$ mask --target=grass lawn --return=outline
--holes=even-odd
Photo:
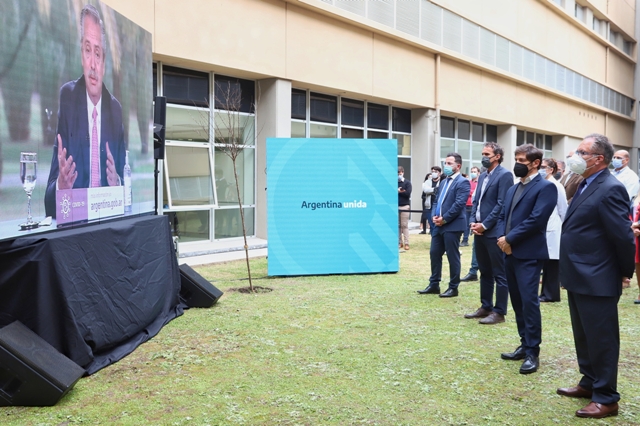
[[[515,349],[519,343],[511,310],[505,323],[488,327],[462,317],[479,307],[479,283],[461,283],[459,297],[451,299],[416,294],[417,289],[424,288],[430,273],[427,235],[412,235],[411,250],[400,254],[401,270],[398,274],[267,278],[267,259],[251,260],[255,285],[273,288],[271,293],[243,294],[229,289],[246,286],[244,261],[195,268],[226,293],[212,309],[190,309],[123,360],[79,381],[73,390],[54,407],[36,408],[10,407],[0,408],[0,425],[137,424],[180,425],[184,424],[311,425],[319,424],[458,425],[640,424],[640,307],[632,304],[637,292],[635,277],[632,288],[625,291],[619,304],[622,346],[619,373],[619,390],[622,396],[620,416],[598,421],[576,419],[574,412],[589,401],[560,397],[554,392],[557,387],[573,385],[579,380],[565,291],[562,303],[542,304],[543,336],[540,372],[526,376],[517,373],[521,363],[500,360],[499,353]],[[463,275],[470,264],[470,246],[463,250]]]

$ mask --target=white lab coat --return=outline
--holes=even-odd
[[[546,232],[547,244],[550,259],[555,260],[559,259],[560,242],[561,236],[562,223],[566,215],[567,207],[566,193],[564,187],[551,175],[547,180],[554,184],[556,186],[558,193],[557,203],[549,219]]]

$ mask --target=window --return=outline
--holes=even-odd
[[[452,118],[441,116],[441,137],[450,138],[454,138],[455,136],[455,118]]]
[[[481,168],[481,153],[485,142],[490,141],[496,142],[497,136],[497,127],[493,125],[486,125],[483,123],[441,116],[441,128],[440,151],[441,162],[445,160],[447,153],[456,152],[461,155],[463,162],[461,171],[467,175],[472,167]]]
[[[517,130],[516,145],[522,145],[525,143],[529,143],[542,150],[544,158],[552,158],[553,140],[552,136],[523,130]]]
[[[577,3],[575,5],[575,10],[574,15],[579,21],[584,22],[585,22],[586,14],[586,10],[587,8],[582,6]]]
[[[315,121],[329,123],[337,123],[337,97],[326,95],[310,92],[310,120]]]
[[[168,145],[166,149],[165,169],[166,177],[165,184],[168,189],[168,200],[164,200],[169,207],[178,206],[209,206],[215,204],[210,160],[210,153],[208,145],[202,146],[178,146]]]
[[[294,119],[306,120],[306,91],[297,89],[292,89],[291,114],[291,118]]]
[[[215,75],[214,80],[215,109],[236,111],[248,113],[254,113],[255,105],[255,82],[253,81],[236,78],[220,75]]]
[[[389,128],[389,108],[386,106],[372,103],[368,103],[368,107],[367,112],[368,116],[367,119],[368,127],[377,129],[388,130]]]
[[[393,107],[392,110],[392,130],[395,131],[410,133],[411,131],[411,111],[406,109],[398,108]]]
[[[359,127],[364,127],[364,102],[345,98],[341,98],[341,115],[342,125],[345,125]]]
[[[234,142],[243,145],[236,164],[240,188],[240,197],[245,213],[245,224],[249,235],[254,234],[255,173],[255,82],[228,76],[218,75],[158,65],[155,69],[162,69],[163,83],[157,92],[167,97],[166,156],[164,164],[164,174],[163,199],[164,211],[170,218],[174,235],[178,236],[180,242],[201,241],[242,235],[238,199],[232,163],[224,150],[225,144]],[[303,98],[303,112],[306,116],[306,99]],[[305,134],[305,126],[303,122],[301,132]]]
[[[176,68],[168,66],[163,66],[163,92],[167,99],[167,103],[172,103],[191,106],[207,107],[209,98],[209,78],[208,74],[200,72]]]

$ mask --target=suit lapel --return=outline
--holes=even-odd
[[[536,185],[538,184],[541,179],[539,176],[535,176],[533,180],[531,180],[528,184],[524,186],[523,190],[520,196],[516,202],[516,206],[513,207],[515,208],[521,200],[525,198],[526,194]]]
[[[608,169],[604,169],[596,179],[590,183],[578,197],[577,200],[575,194],[569,206],[569,208],[565,217],[565,222],[573,212],[592,194],[597,190],[599,186],[610,173]]]

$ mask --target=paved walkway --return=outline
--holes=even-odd
[[[221,241],[183,244],[180,249],[179,258],[178,263],[192,266],[215,263],[218,263],[244,259],[245,255],[243,238],[234,238],[232,239],[226,239]],[[268,255],[268,244],[266,240],[250,236],[247,240],[250,258],[265,257]],[[415,234],[419,232],[419,224],[415,222],[409,222],[410,233]]]

